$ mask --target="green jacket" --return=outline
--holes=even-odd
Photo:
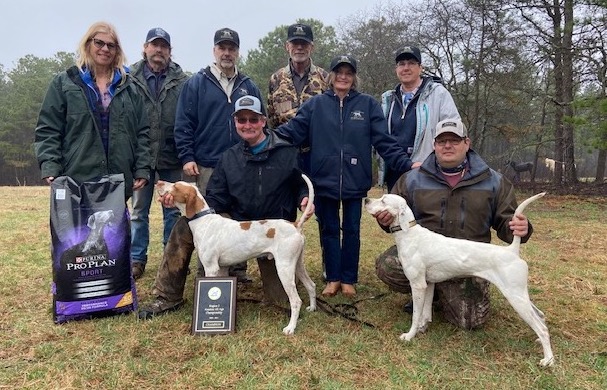
[[[98,178],[103,175],[123,173],[125,178],[125,195],[127,199],[131,196],[134,177],[149,180],[152,161],[149,143],[149,128],[142,99],[128,75],[126,82],[117,88],[110,104],[108,157],[105,153],[97,122],[87,98],[86,86],[82,81],[76,66],[58,74],[51,82],[41,107],[35,132],[35,151],[41,171],[41,178],[64,176],[68,176],[80,183]]]
[[[178,157],[174,137],[175,114],[180,91],[188,76],[184,73],[179,65],[171,61],[163,84],[158,97],[153,96],[150,92],[144,75],[145,59],[130,66],[130,73],[133,77],[133,81],[143,98],[150,126],[150,145],[153,161],[152,165],[154,169],[181,169],[182,165]]]

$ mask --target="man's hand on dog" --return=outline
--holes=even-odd
[[[304,197],[301,202],[300,207],[300,211],[304,212],[308,203],[309,198],[308,197]],[[315,208],[313,204],[312,206],[309,213],[304,215],[305,219],[309,219],[314,213],[315,212]]]
[[[526,216],[522,214],[514,215],[511,221],[509,221],[509,226],[515,236],[524,237],[528,234],[528,221]]]

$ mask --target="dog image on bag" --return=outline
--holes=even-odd
[[[108,253],[108,247],[104,237],[104,227],[113,225],[114,214],[112,210],[104,210],[93,213],[88,219],[87,226],[90,230],[87,237],[81,242],[75,245],[64,252],[61,257],[61,266],[69,267],[69,264],[73,264],[75,259],[79,256],[89,256]]]
[[[205,276],[228,276],[228,266],[265,255],[273,258],[279,278],[288,297],[291,311],[290,322],[283,329],[283,333],[289,335],[294,333],[302,303],[296,287],[296,277],[301,281],[308,293],[310,301],[307,311],[316,310],[316,298],[315,285],[309,276],[304,265],[304,247],[303,224],[311,213],[314,197],[314,192],[312,184],[307,176],[302,175],[309,188],[308,202],[302,217],[296,223],[281,219],[272,219],[253,221],[236,221],[214,213],[196,186],[182,181],[174,183],[159,181],[156,186],[160,197],[171,193],[175,205],[189,220],[189,224],[193,237],[194,244],[205,271]]]
[[[409,341],[419,332],[424,332],[432,319],[432,305],[435,283],[458,277],[478,277],[493,283],[505,297],[519,315],[536,333],[543,348],[544,357],[540,361],[540,366],[551,366],[554,362],[549,333],[544,318],[544,314],[531,302],[528,292],[528,265],[519,255],[521,238],[515,235],[513,241],[509,246],[500,246],[486,243],[447,237],[434,232],[417,224],[413,212],[403,197],[393,194],[387,194],[378,199],[366,198],[364,202],[366,211],[373,215],[386,211],[394,217],[389,229],[393,234],[398,251],[398,257],[405,274],[410,283],[413,302],[412,324],[409,331],[401,335],[399,339]],[[516,209],[514,215],[521,215],[526,206],[533,201],[544,196],[544,192],[524,200]]]

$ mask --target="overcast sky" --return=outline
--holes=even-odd
[[[0,62],[6,71],[12,69],[18,60],[28,54],[43,58],[51,57],[58,51],[75,52],[78,42],[92,23],[102,20],[112,23],[116,28],[129,63],[133,63],[141,58],[142,45],[148,30],[153,27],[162,27],[170,33],[173,49],[173,59],[186,70],[194,72],[212,61],[213,36],[215,31],[228,26],[239,33],[241,42],[241,55],[258,46],[258,41],[278,26],[291,24],[300,18],[312,18],[320,20],[326,25],[336,26],[338,19],[363,11],[370,11],[376,0],[304,0],[296,2],[285,0],[171,0],[167,1],[141,0],[104,0],[100,1],[54,0],[3,0],[0,13],[2,17],[3,37],[0,41]]]

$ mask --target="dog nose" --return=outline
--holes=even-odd
[[[370,201],[369,198],[365,198],[364,201],[365,205],[366,204]]]

